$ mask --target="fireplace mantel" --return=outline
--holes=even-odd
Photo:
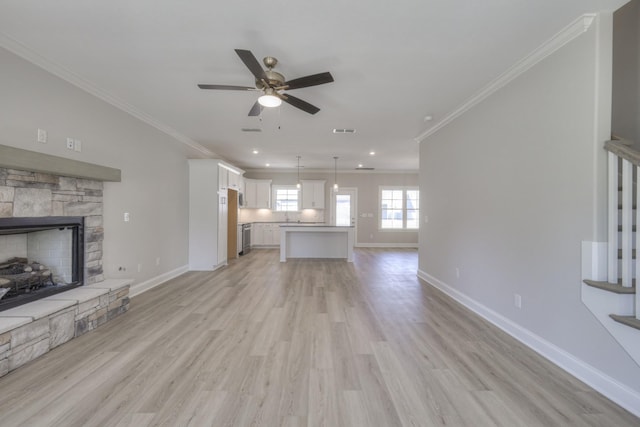
[[[3,145],[0,145],[0,167],[55,175],[100,181],[121,182],[121,170],[104,166],[89,163],[17,148]]]

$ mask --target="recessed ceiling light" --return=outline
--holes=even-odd
[[[432,120],[434,118],[430,115],[428,115],[424,117],[424,121],[427,122]]]
[[[265,167],[266,165],[266,167],[270,167],[270,163],[266,163]]]
[[[258,154],[259,152],[259,151],[254,149],[253,152],[253,154]]]
[[[354,129],[339,129],[335,128],[337,129],[333,129],[333,133],[354,133],[357,131]]]
[[[369,155],[374,156],[376,154],[375,151],[371,151],[369,154]]]
[[[358,168],[362,168],[363,166],[364,165],[360,163],[359,165],[358,163]]]

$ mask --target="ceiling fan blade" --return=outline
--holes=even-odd
[[[235,51],[240,58],[247,67],[255,77],[256,79],[260,80],[267,81],[267,77],[262,67],[251,51],[239,49],[235,49]]]
[[[254,87],[240,86],[226,85],[204,84],[198,84],[198,87],[201,89],[226,90],[236,90],[249,91],[258,90]]]
[[[285,82],[284,84],[288,90],[313,86],[328,83],[335,81],[332,76],[329,72],[324,72],[295,79]]]
[[[286,94],[280,94],[280,98],[284,101],[291,105],[304,111],[310,114],[315,114],[321,110],[317,107],[305,101],[293,96]]]
[[[261,114],[263,107],[257,100],[249,112],[248,116],[258,116]]]

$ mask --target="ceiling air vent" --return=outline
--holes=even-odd
[[[242,132],[260,132],[263,131],[259,128],[241,128]]]
[[[348,133],[352,134],[356,132],[356,130],[354,129],[333,129],[333,133],[339,134],[337,133],[344,134]]]
[[[359,167],[355,168],[355,170],[373,170],[376,168],[370,167]]]

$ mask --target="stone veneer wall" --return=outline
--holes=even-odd
[[[97,283],[104,280],[102,263],[103,223],[103,183],[99,181],[57,176],[48,174],[0,168],[0,217],[6,218],[11,217],[79,216],[85,217],[85,269],[84,280],[85,284]]]

